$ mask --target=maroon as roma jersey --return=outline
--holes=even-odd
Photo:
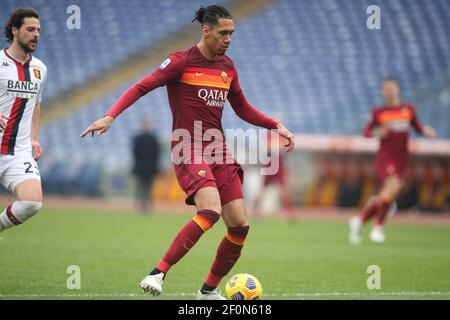
[[[373,136],[373,129],[378,126],[386,126],[388,129],[388,135],[380,140],[380,147],[375,158],[375,167],[380,180],[392,175],[402,176],[406,167],[407,162],[409,133],[410,127],[413,126],[416,131],[422,133],[423,128],[417,118],[414,107],[409,104],[403,103],[398,106],[393,107],[389,106],[378,107],[373,109],[371,119],[364,131],[364,135],[368,137]]]

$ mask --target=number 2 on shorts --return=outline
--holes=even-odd
[[[25,170],[25,173],[37,174],[38,176],[39,174],[38,170],[37,172],[37,167],[35,167],[36,169],[36,171],[30,170],[33,166],[30,162],[25,162],[24,165],[27,166]]]

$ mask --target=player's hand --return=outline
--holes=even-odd
[[[387,137],[389,134],[389,129],[387,125],[384,125],[380,127],[378,134],[379,138],[383,139]]]
[[[289,143],[285,144],[285,151],[288,152],[293,150],[295,143],[295,139],[293,134],[285,127],[280,122],[277,126],[279,135],[283,137],[289,141],[287,142]]]
[[[435,138],[437,137],[437,133],[435,129],[432,127],[428,126],[424,126],[423,131],[423,135],[430,138]]]
[[[9,119],[9,117],[5,115],[6,114],[0,112],[0,132],[2,132],[6,129],[7,123],[7,122]]]
[[[36,161],[40,159],[43,153],[43,149],[40,144],[39,141],[35,140],[32,140],[31,143],[32,147],[33,157]]]
[[[109,129],[111,125],[114,120],[114,118],[110,116],[106,116],[102,118],[95,121],[79,135],[82,138],[88,134],[91,133],[92,137],[94,137],[94,134],[100,135],[104,133]]]

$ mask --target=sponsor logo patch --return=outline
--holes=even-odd
[[[168,65],[171,63],[171,59],[169,58],[168,58],[160,65],[160,69],[165,69],[167,66]]]

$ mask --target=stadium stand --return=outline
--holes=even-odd
[[[414,2],[405,0],[391,1],[284,0],[279,1],[238,24],[230,54],[238,67],[241,83],[250,101],[267,114],[281,114],[288,127],[298,133],[359,134],[366,121],[370,107],[381,102],[379,83],[382,78],[392,74],[400,80],[404,98],[414,103],[421,119],[435,127],[441,137],[450,138],[450,129],[446,123],[450,117],[450,22],[447,18],[450,2],[443,0]],[[190,20],[189,12],[193,12],[202,1],[113,1],[86,2],[83,28],[76,33],[56,29],[58,15],[53,14],[67,7],[68,1],[58,1],[56,6],[48,6],[46,1],[36,1],[44,21],[49,20],[37,55],[48,62],[52,80],[46,95],[51,96],[64,91],[107,68],[124,60],[132,54],[174,32]],[[149,118],[158,124],[155,129],[163,141],[170,138],[171,116],[164,89],[159,89],[139,101],[114,124],[113,129],[100,139],[79,139],[79,134],[90,122],[103,114],[125,89],[157,66],[151,66],[133,81],[126,83],[118,90],[98,99],[93,103],[50,124],[42,130],[42,141],[48,153],[40,165],[45,181],[80,175],[88,162],[109,173],[127,171],[130,165],[130,138],[138,130],[141,118]],[[381,30],[370,30],[366,27],[367,7],[373,4],[379,5],[382,13]],[[245,123],[238,119],[230,108],[225,107],[223,122],[225,128],[248,127]],[[7,1],[7,8],[13,8],[17,2]],[[161,16],[168,17],[163,26],[160,22]],[[59,190],[57,182],[50,189]],[[83,44],[75,48],[72,43]],[[63,168],[55,170],[55,164]],[[181,10],[176,6],[186,6]]]
[[[2,1],[2,10],[0,10],[0,21],[6,21],[7,16],[18,7],[26,7],[32,5],[40,14],[43,30],[37,54],[47,65],[50,77],[46,89],[46,97],[51,98],[78,85],[114,65],[124,61],[134,54],[178,30],[190,20],[194,12],[203,2],[199,0],[185,1],[167,0],[163,1],[153,0],[135,0],[131,1],[111,0],[99,0],[95,1],[83,0],[75,1],[81,12],[81,28],[77,30],[66,29],[66,21],[70,14],[66,13],[67,8],[75,3],[68,0],[37,0],[33,1],[13,0]],[[8,45],[2,41],[0,47],[4,48]]]

